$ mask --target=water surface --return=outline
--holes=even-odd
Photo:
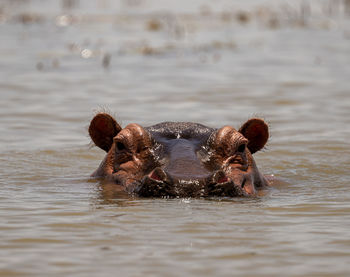
[[[189,1],[46,1],[32,0],[22,1],[2,0],[0,4],[0,217],[0,276],[311,276],[349,276],[350,246],[349,138],[350,132],[350,22],[348,1]],[[245,199],[139,199],[115,192],[112,186],[88,177],[104,157],[103,151],[91,146],[86,127],[94,113],[101,110],[110,110],[123,125],[134,122],[147,126],[164,121],[193,121],[215,127],[231,125],[237,128],[251,116],[263,116],[270,124],[271,138],[265,150],[254,155],[260,169],[267,174],[274,174],[280,181],[262,196]]]

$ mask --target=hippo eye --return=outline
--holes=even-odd
[[[242,144],[238,147],[237,152],[242,153],[244,152],[246,148],[246,144]]]
[[[125,145],[121,142],[117,142],[116,145],[117,149],[120,151],[124,150],[125,149],[126,149]]]

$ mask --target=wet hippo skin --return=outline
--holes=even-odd
[[[268,186],[268,180],[259,172],[252,155],[264,147],[269,137],[268,125],[261,118],[251,118],[237,130],[230,126],[225,126],[218,129],[205,126],[200,124],[187,122],[164,122],[148,127],[143,127],[134,123],[122,128],[112,116],[106,113],[98,113],[92,120],[89,127],[89,133],[91,138],[96,145],[108,153],[92,176],[107,179],[131,193],[143,197],[205,197],[226,196],[230,197],[255,195],[257,191]]]

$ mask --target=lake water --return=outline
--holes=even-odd
[[[0,276],[350,276],[350,191],[349,187],[350,153],[350,1],[241,1],[99,0],[80,1],[0,0]],[[94,113],[102,110],[111,111],[123,125],[133,122],[148,126],[164,121],[190,121],[218,127],[229,124],[237,128],[251,116],[260,116],[270,123],[271,138],[265,150],[254,155],[261,172],[275,175],[279,181],[263,195],[254,198],[218,199],[138,199],[115,192],[112,186],[89,178],[104,156],[104,151],[90,145],[87,127]]]

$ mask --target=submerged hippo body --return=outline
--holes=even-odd
[[[142,127],[137,124],[129,124],[123,129],[111,115],[104,113],[99,113],[92,120],[89,127],[89,134],[96,145],[108,153],[92,176],[106,178],[121,186],[127,191],[143,197],[185,197],[242,196],[255,195],[258,190],[268,186],[268,182],[263,175],[259,172],[252,155],[264,147],[269,137],[268,126],[262,119],[254,118],[247,121],[238,131],[230,126],[225,126],[219,129],[210,128],[200,124],[184,122],[166,122],[147,127]]]

